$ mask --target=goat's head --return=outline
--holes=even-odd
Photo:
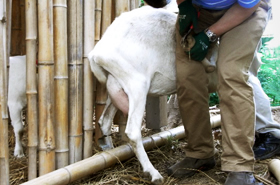
[[[155,8],[161,8],[165,6],[171,2],[171,0],[144,0],[146,3]]]

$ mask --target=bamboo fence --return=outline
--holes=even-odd
[[[27,52],[26,59],[26,78],[27,80],[26,85],[26,89],[27,105],[28,103],[26,114],[28,125],[28,154],[29,158],[28,163],[28,178],[29,180],[33,179],[37,177],[37,158],[38,136],[38,119],[37,88],[36,63],[37,53],[37,17],[36,0],[26,0],[25,4],[26,14],[25,20],[26,24],[26,54]]]
[[[95,107],[95,119],[97,123],[106,103],[107,93],[105,86],[96,83],[91,71],[87,55],[101,38],[107,28],[117,16],[124,12],[129,11],[139,6],[139,0],[124,0],[120,1],[114,0],[77,1],[73,0],[27,0],[23,1],[15,0],[14,6],[20,15],[16,15],[17,23],[13,30],[16,38],[11,45],[12,49],[17,42],[22,43],[14,49],[14,55],[27,54],[27,87],[26,92],[28,105],[26,114],[28,125],[28,180],[35,180],[37,176],[43,176],[57,169],[65,168],[69,165],[87,158],[92,162],[93,151],[92,147],[93,133],[93,113]],[[11,29],[11,22],[5,22],[3,18],[5,13],[12,13],[3,9],[0,13],[2,19],[0,32],[3,39],[1,45],[1,76],[1,98],[1,133],[1,150],[0,154],[1,170],[1,185],[9,183],[8,149],[6,141],[7,135],[7,104],[5,98],[7,96],[5,91],[7,85],[6,68],[8,56],[9,40]],[[122,154],[121,158],[128,158],[134,155],[129,146],[125,146],[115,150]],[[119,124],[120,132],[124,132],[126,119],[119,111],[114,122]],[[1,4],[6,8],[12,7],[12,1],[0,0]],[[99,125],[95,124],[95,140],[101,136]],[[148,141],[147,147],[151,149],[154,141]],[[38,81],[37,78],[37,69],[35,62],[38,57]],[[99,166],[91,166],[93,171],[99,170]],[[81,174],[68,181],[72,181],[85,174]],[[109,159],[108,164],[113,164],[115,159]],[[39,162],[37,167],[37,149]],[[126,139],[125,135],[121,135],[124,141]],[[20,35],[25,35],[25,40]],[[77,167],[74,172],[81,167]]]
[[[23,184],[66,184],[108,167],[120,161],[128,159],[135,155],[130,145],[124,145],[109,151],[99,153],[93,156],[92,141],[97,141],[102,135],[97,121],[100,117],[106,103],[107,95],[106,87],[96,82],[91,71],[87,55],[101,38],[104,33],[113,20],[122,13],[137,8],[140,4],[139,0],[47,0],[14,0],[12,5],[12,0],[0,0],[0,89],[0,149],[0,185],[9,185],[9,163],[7,97],[7,65],[10,52],[14,55],[27,54],[27,87],[26,92],[28,105],[27,110],[28,134],[28,177],[29,181]],[[143,143],[146,150],[150,150],[157,146],[164,145],[168,137],[172,136],[176,139],[184,138],[185,134],[183,127],[178,127],[169,131],[162,132],[143,139]],[[114,122],[119,124],[119,131],[124,133],[126,119],[119,111]],[[219,115],[211,119],[212,127],[221,126],[221,121]],[[11,10],[13,6],[14,14],[15,24],[11,31]],[[37,43],[38,45],[38,85],[36,73]],[[93,113],[95,109],[95,138],[93,138]],[[11,33],[15,38],[10,45]],[[37,150],[39,150],[38,155],[39,164],[37,167]],[[20,35],[25,35],[25,40]],[[125,134],[121,138],[125,140]],[[9,52],[10,46],[13,51]]]

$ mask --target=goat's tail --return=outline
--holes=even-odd
[[[97,79],[100,83],[105,84],[107,80],[107,75],[105,70],[100,66],[96,63],[96,59],[97,57],[95,56],[93,51],[91,51],[88,56],[88,58],[90,63],[91,69]]]

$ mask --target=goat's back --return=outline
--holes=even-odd
[[[174,81],[176,80],[175,69],[175,51],[176,47],[175,36],[175,32],[176,14],[163,9],[156,9],[146,6],[135,10],[121,14],[108,28],[89,56],[89,58],[93,58],[95,64],[91,64],[92,70],[99,81],[104,81],[105,74],[105,70],[116,77],[123,75],[124,70],[132,72],[137,70],[137,73],[142,74],[149,79],[151,86],[149,94],[165,94],[175,90]],[[172,82],[172,88],[170,85]]]

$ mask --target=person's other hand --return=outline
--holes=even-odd
[[[181,36],[183,36],[188,32],[192,25],[195,27],[197,26],[197,19],[198,15],[197,12],[192,3],[192,0],[185,0],[185,1],[181,3],[178,5],[179,11],[179,31]]]

